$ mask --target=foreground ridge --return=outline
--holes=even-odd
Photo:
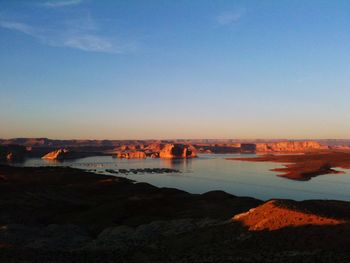
[[[350,241],[350,203],[339,201],[313,200],[298,202],[290,200],[272,200],[265,202],[250,197],[237,197],[221,191],[213,191],[201,195],[188,193],[176,189],[160,188],[144,183],[139,183],[123,178],[85,172],[77,169],[57,167],[35,168],[27,168],[0,166],[0,254],[0,260],[4,262],[46,262],[119,262],[124,260],[128,262],[225,262],[241,262],[244,257],[244,262],[298,262],[302,259],[316,260],[320,262],[341,262],[350,257],[347,246]]]

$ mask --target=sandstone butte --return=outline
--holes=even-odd
[[[166,143],[159,153],[159,157],[162,158],[192,158],[197,156],[196,154],[196,150],[193,146],[189,145],[177,144],[167,144]]]
[[[139,145],[127,146],[124,145],[115,149],[114,153],[116,154],[118,158],[124,158],[128,159],[139,158],[145,158],[149,157],[156,158],[192,158],[197,156],[197,151],[195,147],[191,145],[181,144],[169,144],[153,143],[145,147],[143,144],[141,148]],[[134,150],[138,148],[140,150]]]
[[[314,141],[286,141],[286,142],[264,143],[257,143],[256,146],[256,152],[300,152],[318,150],[323,149],[327,149],[328,147],[323,146],[319,143]]]
[[[67,149],[60,149],[53,151],[43,156],[42,159],[49,160],[62,160],[66,158],[69,154],[71,152]]]
[[[160,152],[162,147],[164,146],[160,143],[152,143],[148,145],[145,149],[146,150],[152,152]]]

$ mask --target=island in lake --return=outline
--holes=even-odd
[[[285,167],[272,169],[272,171],[279,172],[278,176],[283,177],[290,179],[297,180],[309,180],[313,177],[320,175],[329,174],[340,174],[345,172],[336,170],[336,168],[350,169],[350,151],[341,151],[336,151],[307,152],[307,153],[296,155],[286,155],[274,154],[262,155],[257,157],[251,158],[227,158],[227,160],[239,161],[258,162],[274,162],[283,163]]]

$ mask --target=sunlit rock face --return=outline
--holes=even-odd
[[[253,231],[270,230],[276,230],[288,227],[297,227],[309,225],[337,225],[346,223],[346,221],[342,219],[338,219],[318,214],[306,209],[301,202],[297,202],[290,200],[271,200],[261,205],[246,212],[233,216],[233,221],[239,222],[250,230]],[[330,206],[328,209],[331,211],[334,207]],[[323,209],[328,206],[325,202]],[[314,205],[317,205],[316,200]]]
[[[159,153],[159,157],[162,158],[192,158],[197,156],[196,154],[196,150],[193,146],[189,145],[177,144],[167,144],[166,143]]]
[[[142,159],[147,157],[145,153],[146,152],[138,151],[132,151],[130,152],[121,152],[117,153],[117,157],[119,158],[134,159]]]
[[[147,158],[147,157],[154,158],[192,158],[197,156],[197,151],[195,147],[191,145],[181,144],[173,144],[153,143],[146,146],[142,144],[142,146],[138,145],[135,147],[121,147],[115,148],[114,153],[118,158],[134,159]]]
[[[241,151],[244,152],[301,152],[319,150],[324,149],[328,149],[328,147],[324,146],[317,142],[313,141],[284,141],[284,142],[262,143],[246,143],[241,145]]]
[[[305,151],[322,149],[324,148],[320,143],[313,141],[299,141],[297,142],[286,142],[266,143],[260,143],[256,144],[256,151],[259,152],[301,152]]]
[[[55,151],[53,151],[43,156],[42,159],[49,160],[63,160],[68,158],[70,154],[70,151],[67,149],[59,149]]]
[[[17,145],[8,145],[4,146],[0,146],[0,161],[20,161],[24,159],[27,151],[25,147]]]
[[[160,143],[152,143],[146,146],[148,147],[145,147],[145,150],[151,152],[160,152],[160,151],[164,145]]]

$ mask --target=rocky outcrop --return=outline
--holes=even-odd
[[[132,144],[128,145],[122,145],[119,147],[115,148],[115,150],[126,151],[137,151],[135,150],[140,149],[141,146]]]
[[[24,159],[27,151],[25,147],[17,145],[8,145],[4,146],[0,146],[0,161],[20,161]]]
[[[138,145],[134,147],[124,146],[119,147],[114,150],[114,154],[116,154],[118,158],[135,159],[151,157],[152,158],[192,158],[197,156],[197,151],[195,147],[191,145],[179,144],[171,144],[153,143],[147,146],[143,145]],[[138,148],[140,150],[134,150]]]
[[[147,157],[145,153],[146,152],[138,151],[132,151],[128,152],[118,152],[117,155],[118,158],[135,159],[142,159]]]
[[[320,150],[324,149],[328,149],[328,147],[322,145],[318,142],[314,141],[280,141],[282,142],[262,143],[245,143],[241,145],[241,152],[294,152],[298,152],[298,153],[302,152]]]
[[[203,145],[195,145],[198,150],[199,153],[204,153],[208,154],[212,153],[217,154],[225,154],[236,153],[240,152],[241,148],[241,144],[237,143],[238,144],[217,144],[209,145],[211,144]]]
[[[337,219],[317,214],[306,210],[302,204],[291,200],[271,200],[255,208],[251,209],[247,212],[236,215],[233,217],[233,221],[240,222],[251,231],[270,230],[275,230],[287,227],[297,227],[309,225],[337,225],[346,223],[348,221],[341,219]]]
[[[166,144],[161,150],[159,153],[159,157],[162,158],[192,158],[197,156],[196,154],[196,150],[193,146],[189,145],[177,144]]]
[[[302,152],[306,151],[324,149],[320,143],[313,141],[288,141],[286,142],[265,143],[257,143],[256,146],[256,151],[259,152]]]
[[[43,156],[42,159],[49,160],[56,160],[61,161],[65,159],[70,159],[72,158],[71,153],[68,149],[60,149],[53,151]]]
[[[164,144],[160,143],[152,143],[150,144],[146,147],[145,148],[146,151],[153,152],[161,152],[159,151],[163,148],[161,147],[164,147]]]
[[[256,150],[256,144],[252,143],[245,143],[241,144],[240,152],[241,151],[243,153],[254,153]]]

